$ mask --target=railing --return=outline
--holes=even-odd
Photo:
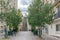
[[[56,13],[55,17],[53,18],[56,19],[60,18],[60,13]]]

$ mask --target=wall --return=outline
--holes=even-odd
[[[54,35],[55,33],[55,28],[56,30],[55,24],[51,24],[53,25],[48,25],[48,34],[50,35]]]
[[[48,25],[48,33],[49,35],[60,36],[60,31],[56,31],[56,25],[59,24],[60,24],[60,20],[58,20],[54,21],[54,22],[51,27],[51,25]]]

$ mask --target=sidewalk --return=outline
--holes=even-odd
[[[45,34],[47,35],[43,35],[43,38],[46,40],[60,40],[60,38],[59,38],[52,36]]]
[[[2,33],[0,33],[0,39],[4,38],[4,34]]]

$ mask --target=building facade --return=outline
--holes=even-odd
[[[0,0],[0,14],[8,12],[13,8],[16,8],[17,10],[17,0]],[[0,20],[0,34],[2,30],[4,30],[5,25],[6,27],[6,22],[4,20]]]
[[[22,20],[23,25],[22,30],[23,31],[27,31],[27,18],[25,17],[23,17]]]
[[[17,8],[17,0],[0,0],[0,13],[3,12],[9,11],[10,9],[14,7],[15,8]]]
[[[46,25],[45,29],[44,29],[46,34],[56,36],[60,36],[60,0],[53,0],[53,3],[51,4],[54,4],[54,10],[55,14],[56,14],[54,18],[54,22],[52,24],[48,25]],[[52,0],[48,1],[49,2]]]

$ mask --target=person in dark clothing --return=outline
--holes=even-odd
[[[13,31],[13,35],[17,36],[16,35],[16,29],[14,27]]]
[[[8,34],[8,33],[6,26],[4,30],[5,32],[5,38],[7,38]]]

